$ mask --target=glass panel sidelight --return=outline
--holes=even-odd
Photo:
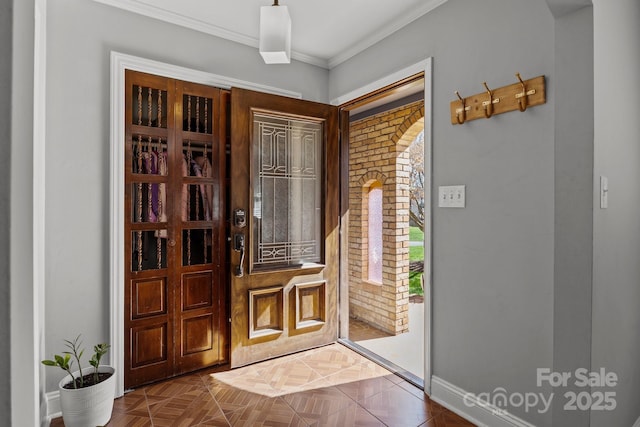
[[[263,113],[255,113],[253,117],[254,136],[252,145],[253,155],[253,235],[252,266],[257,268],[272,266],[286,266],[321,261],[321,171],[323,132],[322,122],[280,116]]]
[[[168,173],[168,155],[167,150],[168,148],[166,139],[137,134],[132,136],[131,147],[132,145],[131,156],[131,169],[132,173],[137,174],[155,175],[166,176]]]
[[[212,185],[198,184],[183,184],[182,196],[181,215],[183,221],[211,221],[213,218],[213,201],[214,197]]]
[[[212,133],[212,99],[199,96],[185,94],[183,97],[183,131],[210,134]]]
[[[167,229],[160,229],[158,230],[133,231],[131,242],[132,271],[140,271],[160,269],[167,267]]]
[[[212,229],[184,229],[182,237],[182,262],[183,266],[201,265],[211,263],[212,257]]]
[[[139,182],[131,184],[131,221],[138,223],[150,223],[167,222],[167,192],[165,183],[146,183]]]
[[[133,85],[133,95],[131,100],[132,104],[132,124],[135,125],[152,127],[167,128],[167,91],[138,85]]]
[[[183,142],[182,175],[186,177],[210,178],[213,176],[212,159],[212,144],[205,142],[188,140]]]

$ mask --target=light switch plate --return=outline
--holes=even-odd
[[[608,178],[604,176],[600,176],[600,208],[603,209],[607,209],[608,207]]]
[[[438,194],[439,200],[438,207],[460,208],[465,208],[466,200],[465,185],[458,185],[454,186],[440,186]]]

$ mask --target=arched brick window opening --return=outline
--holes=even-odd
[[[368,189],[367,196],[367,203],[368,207],[367,218],[367,259],[368,263],[367,274],[367,280],[373,283],[382,284],[383,256],[383,195],[382,184],[376,180]]]
[[[349,317],[391,335],[400,334],[409,331],[410,270],[410,190],[412,165],[409,147],[424,128],[424,103],[420,101],[352,121],[349,130],[349,203],[348,258]]]

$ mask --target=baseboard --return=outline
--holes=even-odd
[[[52,419],[57,418],[62,416],[60,398],[60,394],[57,390],[45,394],[46,406],[47,409],[46,414],[46,426],[49,426]]]
[[[640,427],[640,416],[633,425],[632,427]]]
[[[432,376],[432,382],[431,399],[468,420],[478,425],[478,427],[535,427],[535,426],[497,407],[486,402],[480,401],[475,395],[471,395],[464,390],[436,376]]]
[[[40,404],[40,413],[39,411],[40,417],[40,427],[49,427],[51,422],[51,418],[50,420],[47,413],[48,404],[47,406],[46,396],[45,398],[41,399]]]

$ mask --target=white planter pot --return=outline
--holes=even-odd
[[[107,424],[111,417],[115,392],[115,381],[114,368],[107,366],[99,366],[98,372],[108,372],[112,373],[111,377],[101,383],[88,387],[77,389],[65,389],[63,386],[71,382],[72,378],[69,374],[59,382],[60,400],[65,427],[86,427],[103,426]],[[94,367],[83,368],[83,374],[86,375],[94,372]],[[72,373],[77,378],[79,375],[79,371]]]

